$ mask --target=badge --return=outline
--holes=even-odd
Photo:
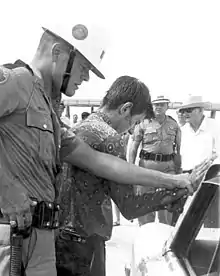
[[[5,84],[3,83],[7,82],[8,78],[9,78],[9,74],[8,69],[7,71],[4,67],[0,67],[0,84]]]
[[[88,34],[88,30],[86,26],[81,24],[79,24],[75,25],[72,29],[72,34],[75,39],[79,40],[83,40],[87,38]]]

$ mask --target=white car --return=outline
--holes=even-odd
[[[135,276],[188,276],[220,276],[220,183],[219,165],[213,165],[210,169],[206,176],[206,180],[201,185],[195,195],[187,200],[183,213],[180,217],[175,227],[170,226],[160,223],[149,223],[139,228],[131,249],[131,261],[129,265],[126,265],[125,271],[126,275]]]

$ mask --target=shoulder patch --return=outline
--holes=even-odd
[[[1,66],[0,69],[0,85],[6,83],[9,77],[9,73],[8,70]]]

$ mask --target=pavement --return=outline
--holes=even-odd
[[[121,214],[121,225],[119,226],[114,226],[113,229],[113,234],[111,240],[106,243],[106,276],[125,276],[125,264],[129,264],[130,262],[131,247],[133,239],[138,228],[138,225],[136,220],[132,223],[123,218]]]

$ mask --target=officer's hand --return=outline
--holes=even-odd
[[[17,227],[21,230],[25,228],[30,226],[32,222],[32,219],[31,206],[36,206],[36,202],[31,201],[24,193],[15,193],[15,195],[10,198],[4,199],[4,206],[5,207],[1,208],[2,215],[8,219],[9,219],[10,223],[12,227]]]

